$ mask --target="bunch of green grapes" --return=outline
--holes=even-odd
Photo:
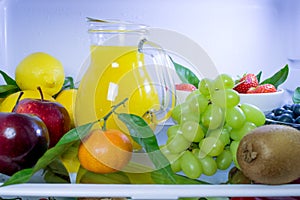
[[[194,91],[187,97],[185,102],[176,106],[172,112],[172,117],[176,124],[168,128],[167,133],[168,138],[166,143],[160,149],[169,160],[173,171],[176,172],[182,171],[188,177],[194,179],[198,178],[203,174],[209,176],[214,175],[218,170],[225,170],[234,162],[237,167],[236,154],[238,145],[243,136],[253,129],[265,123],[265,116],[263,112],[255,106],[250,104],[240,104],[240,98],[237,92],[233,90],[234,84],[232,77],[226,74],[220,74],[214,79],[204,78],[199,82],[198,90]]]

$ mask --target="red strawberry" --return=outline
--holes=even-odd
[[[247,74],[243,76],[238,82],[233,89],[240,93],[247,93],[248,90],[252,87],[256,87],[258,86],[258,82],[257,77],[253,74]]]
[[[262,84],[264,85],[260,85],[255,88],[250,88],[247,93],[269,93],[276,92],[277,90],[274,85],[270,84]]]
[[[193,91],[197,89],[194,85],[186,83],[182,83],[180,84],[176,84],[175,86],[176,90],[191,91]]]

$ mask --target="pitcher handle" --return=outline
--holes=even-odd
[[[156,116],[158,121],[163,121],[167,119],[170,115],[170,111],[175,105],[176,95],[175,84],[171,72],[173,64],[170,58],[164,49],[157,44],[146,39],[141,39],[138,45],[138,51],[143,54],[151,56],[152,59],[156,68],[155,71],[158,78],[159,85],[161,89],[161,96],[162,98],[159,110],[152,111]]]

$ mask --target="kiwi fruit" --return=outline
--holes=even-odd
[[[276,185],[289,183],[299,178],[300,176],[300,131],[294,128],[284,125],[277,125],[274,124],[270,125],[264,125],[256,128],[243,137],[239,144],[237,152],[237,160],[242,172],[250,179],[256,183]]]

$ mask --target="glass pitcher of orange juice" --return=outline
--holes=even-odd
[[[91,39],[89,65],[80,81],[76,100],[75,117],[75,122],[77,126],[94,121],[103,117],[110,111],[112,107],[127,98],[126,106],[122,106],[118,108],[117,112],[124,112],[134,114],[143,117],[150,123],[162,122],[168,118],[170,111],[175,104],[175,87],[169,72],[173,67],[172,63],[166,54],[164,50],[154,43],[147,40],[148,27],[141,25],[131,23],[116,21],[108,21],[89,19],[88,22],[89,28],[88,32]],[[107,128],[112,129],[119,129],[125,132],[128,132],[124,124],[116,118],[118,116],[112,115],[108,120],[106,124]]]

